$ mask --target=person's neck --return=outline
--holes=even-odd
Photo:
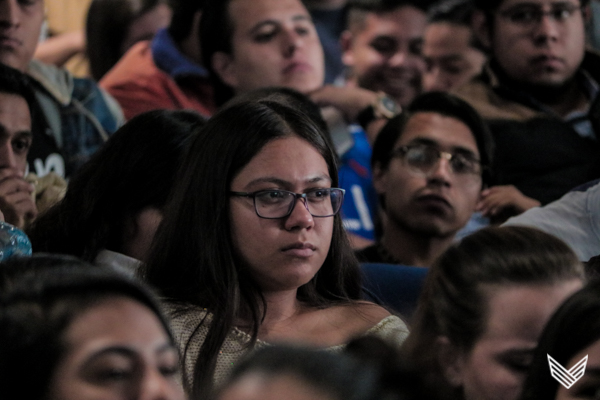
[[[181,52],[187,57],[199,65],[202,65],[202,56],[199,31],[200,29],[200,24],[201,12],[197,12],[194,16],[192,27],[188,36],[181,41],[178,45]]]
[[[526,93],[540,103],[551,109],[559,116],[564,117],[575,111],[581,110],[585,110],[589,104],[589,100],[587,95],[577,80],[576,75],[559,85],[539,85],[516,81],[508,77],[496,64],[495,72],[498,74],[498,77],[503,84],[512,90]]]
[[[434,262],[452,243],[454,239],[454,235],[442,237],[414,233],[388,223],[381,240],[381,244],[387,252],[402,264],[412,266],[431,267]]]
[[[202,65],[202,58],[199,39],[196,35],[190,35],[178,44],[180,51],[188,58],[199,65]]]

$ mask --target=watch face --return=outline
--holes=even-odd
[[[385,95],[380,97],[380,101],[379,103],[381,107],[380,111],[383,116],[389,119],[393,117],[400,112],[400,108],[395,101],[387,96]]]

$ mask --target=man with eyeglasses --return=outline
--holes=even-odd
[[[457,94],[472,104],[489,124],[496,143],[495,186],[483,191],[478,210],[498,221],[536,206],[554,201],[575,186],[600,177],[600,105],[598,98],[600,75],[600,57],[585,51],[585,22],[589,0],[475,0],[477,11],[474,17],[474,29],[478,37],[490,50],[491,59],[481,75],[457,90]]]
[[[482,188],[488,183],[493,147],[491,136],[483,120],[469,104],[452,95],[439,92],[432,92],[417,97],[407,110],[390,120],[382,130],[374,143],[372,160],[373,180],[384,216],[383,233],[377,243],[357,253],[360,260],[366,262],[401,264],[415,266],[431,266],[435,259],[450,246],[459,230],[467,224],[479,201]]]

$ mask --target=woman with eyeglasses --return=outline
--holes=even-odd
[[[338,182],[334,151],[328,146],[321,129],[306,115],[277,101],[262,100],[231,105],[214,116],[195,139],[183,165],[182,171],[144,272],[145,279],[160,291],[165,298],[172,318],[172,325],[184,359],[184,382],[193,398],[206,398],[215,382],[220,383],[240,358],[251,349],[277,342],[292,342],[324,348],[339,349],[356,335],[377,334],[400,344],[408,333],[405,323],[379,306],[359,300],[361,290],[358,265],[350,247],[338,213],[345,192],[335,187]]]

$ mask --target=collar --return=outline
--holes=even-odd
[[[142,263],[141,261],[124,254],[105,249],[102,249],[97,255],[94,261],[94,265],[100,265],[112,268],[116,270],[124,273],[130,276],[135,276]]]
[[[74,77],[65,69],[58,68],[54,66],[42,63],[33,59],[29,64],[26,73],[40,85],[58,102],[64,106],[70,104],[74,87]]]
[[[151,50],[155,64],[162,70],[175,79],[186,76],[208,77],[208,71],[203,67],[194,62],[180,52],[175,42],[168,32],[167,27],[157,32],[151,43]]]

